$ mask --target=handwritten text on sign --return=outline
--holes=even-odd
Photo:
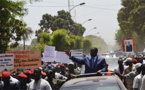
[[[41,67],[41,51],[39,50],[32,50],[30,51],[8,51],[5,53],[13,53],[15,57],[14,58],[14,67],[15,69],[20,68],[32,68]]]

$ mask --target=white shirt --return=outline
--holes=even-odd
[[[50,85],[46,80],[42,79],[38,80],[38,82],[35,82],[35,80],[31,81],[28,85],[28,86],[27,90],[52,90],[51,86]]]
[[[145,90],[145,74],[142,79],[141,87],[140,90]]]
[[[133,86],[134,90],[136,88],[139,90],[140,90],[141,86],[142,79],[143,75],[141,73],[135,77],[133,82]]]
[[[66,80],[68,78],[64,76],[59,73],[55,72],[55,78],[58,79]]]

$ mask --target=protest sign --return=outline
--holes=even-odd
[[[11,70],[9,69],[14,69],[14,55],[12,54],[0,54],[0,71],[5,70],[3,69]]]
[[[82,59],[83,57],[83,50],[71,50],[71,56],[75,56],[77,58]]]
[[[45,46],[43,58],[44,63],[45,62],[54,62],[56,58],[56,54],[55,47],[51,46]]]
[[[15,69],[20,68],[32,68],[41,67],[41,51],[39,50],[32,50],[30,51],[6,51],[7,55],[9,53],[13,53],[14,55],[14,67]]]
[[[134,51],[136,51],[136,49],[135,38],[125,38],[123,39],[122,40],[122,46],[123,50],[126,54],[127,57],[132,57],[130,56],[134,55]]]
[[[69,59],[69,55],[68,57],[65,52],[56,51],[56,62],[66,63],[70,63],[72,61]]]

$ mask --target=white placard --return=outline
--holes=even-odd
[[[65,52],[56,51],[56,62],[66,63],[70,63],[72,61],[69,59],[69,55],[68,57]]]
[[[145,64],[145,60],[144,59],[142,64]]]
[[[0,54],[0,71],[4,70],[5,69],[9,70],[14,69],[14,54]]]
[[[45,46],[43,57],[43,61],[46,62],[54,62],[56,58],[56,56],[55,47],[51,46]]]
[[[73,56],[77,58],[82,59],[83,57],[83,50],[71,50],[71,56]]]

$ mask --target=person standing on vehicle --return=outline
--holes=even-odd
[[[82,59],[75,58],[75,57],[70,55],[72,54],[67,50],[65,50],[66,54],[70,57],[71,60],[75,62],[80,64],[84,64],[85,66],[85,73],[95,73],[100,74],[100,72],[106,72],[107,71],[107,67],[105,59],[101,57],[97,56],[98,50],[97,48],[94,48],[90,50],[90,55],[92,56],[88,57],[88,56]]]

